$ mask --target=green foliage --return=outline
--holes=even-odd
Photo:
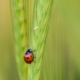
[[[52,2],[52,0],[43,0],[45,1],[41,0],[43,1],[35,0],[34,2],[33,17],[32,25],[31,28],[30,32],[26,29],[30,29],[29,27],[31,26],[25,27],[27,26],[26,23],[25,12],[25,8],[24,1],[22,0],[15,0],[17,1],[13,1],[13,17],[14,15],[13,19],[14,24],[13,28],[14,30],[15,44],[16,54],[16,58],[18,66],[19,75],[21,80],[24,79],[24,80],[26,79],[27,71],[27,67],[24,62],[23,59],[23,54],[27,48],[28,47],[29,39],[28,39],[30,36],[30,48],[34,49],[32,50],[36,49],[35,54],[34,54],[36,57],[35,61],[37,62],[35,63],[31,63],[33,64],[29,65],[28,76],[28,80],[38,80],[40,73],[41,64],[42,60],[42,56],[45,43],[47,33],[48,33],[49,24],[49,20],[48,22],[50,16],[48,15],[50,15],[50,11]],[[31,35],[28,34],[31,32]],[[30,25],[29,22],[28,25]],[[45,3],[47,4],[44,4]]]

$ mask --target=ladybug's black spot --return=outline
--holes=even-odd
[[[29,59],[29,57],[26,58]]]
[[[29,61],[30,63],[32,62],[30,61]]]

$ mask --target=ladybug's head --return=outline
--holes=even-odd
[[[32,50],[30,49],[29,49],[26,51],[26,53],[27,55],[30,51],[32,54]]]

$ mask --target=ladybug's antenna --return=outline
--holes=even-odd
[[[37,50],[36,48],[34,51],[33,49],[33,52]]]

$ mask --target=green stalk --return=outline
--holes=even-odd
[[[31,28],[32,29],[31,32],[31,37],[30,41],[31,39],[30,44],[31,49],[35,50],[36,49],[35,53],[34,51],[33,53],[36,58],[35,59],[35,63],[34,61],[31,65],[27,66],[29,67],[28,70],[28,80],[39,80],[41,67],[42,61],[43,52],[45,44],[45,42],[49,28],[49,21],[51,20],[49,20],[51,8],[53,0],[34,0],[34,8],[33,12],[34,10],[33,15],[33,20]]]
[[[20,80],[26,80],[27,76],[27,64],[25,64],[23,57],[23,56],[25,52],[28,47],[29,38],[28,37],[28,29],[26,21],[27,23],[26,19],[25,10],[25,7],[24,0],[12,0],[11,5],[12,8],[10,9],[14,9],[12,11],[13,23],[13,27],[15,42],[15,53],[17,65],[19,74]]]

